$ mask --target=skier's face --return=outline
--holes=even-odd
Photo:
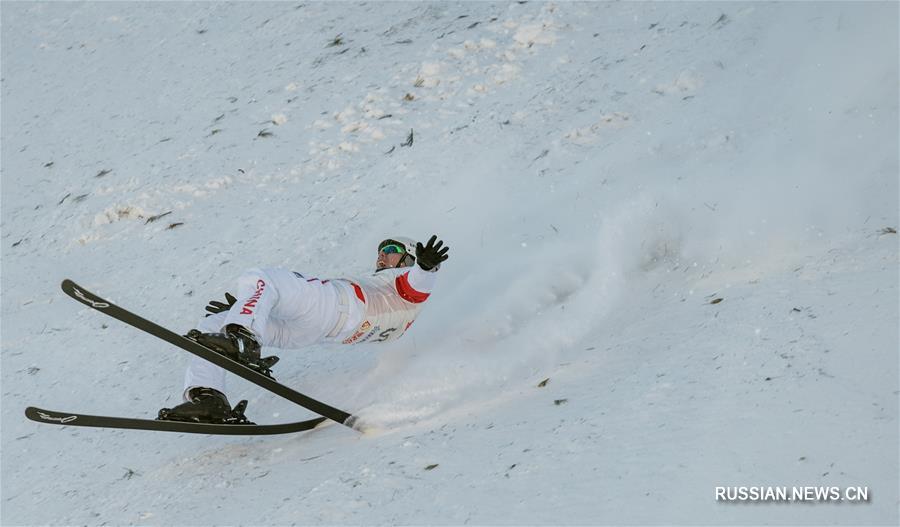
[[[398,266],[403,258],[405,254],[379,252],[376,264],[376,270],[378,271],[389,268],[394,268]]]

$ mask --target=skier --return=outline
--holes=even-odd
[[[237,298],[226,293],[226,302],[211,301],[206,310],[210,312],[187,336],[268,376],[278,357],[260,357],[260,346],[295,348],[320,343],[356,344],[366,342],[386,342],[398,339],[409,329],[431,292],[441,263],[448,259],[448,249],[434,234],[425,245],[405,237],[388,238],[379,244],[375,273],[363,278],[328,279],[322,280],[279,268],[254,268],[239,276]],[[159,419],[166,420],[220,423],[249,423],[243,415],[245,400],[232,409],[225,394],[225,370],[195,355],[186,370],[182,405],[160,409]]]

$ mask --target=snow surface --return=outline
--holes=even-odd
[[[898,237],[898,53],[898,3],[40,3],[2,2],[2,525],[399,524],[898,524]],[[392,345],[278,350],[277,378],[318,399],[361,415],[369,427],[364,435],[335,424],[297,435],[239,438],[48,426],[24,419],[25,406],[146,418],[178,401],[187,355],[64,298],[57,285],[65,276],[166,326],[186,332],[246,267],[283,266],[324,277],[364,274],[374,267],[374,246],[386,235],[427,236],[435,232],[452,247],[433,298],[407,337]],[[869,503],[718,503],[713,488],[726,485],[869,486]],[[249,399],[249,417],[264,424],[304,419],[310,414],[246,382],[232,382],[231,400]]]

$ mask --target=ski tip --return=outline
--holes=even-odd
[[[61,282],[61,288],[64,290],[68,290],[75,286],[76,284],[71,280],[67,278]]]
[[[29,419],[35,421],[43,421],[39,414],[46,411],[36,407],[30,406],[25,409],[25,416]]]
[[[55,424],[67,424],[79,419],[79,415],[58,412],[46,410],[34,407],[27,407],[25,413],[27,418],[33,421]]]

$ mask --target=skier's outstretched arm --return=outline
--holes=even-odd
[[[399,276],[396,281],[396,287],[399,294],[406,300],[413,303],[421,303],[428,299],[436,281],[436,275],[441,263],[449,258],[449,246],[443,246],[443,242],[433,235],[425,245],[418,243],[416,249],[416,263],[410,271]]]

